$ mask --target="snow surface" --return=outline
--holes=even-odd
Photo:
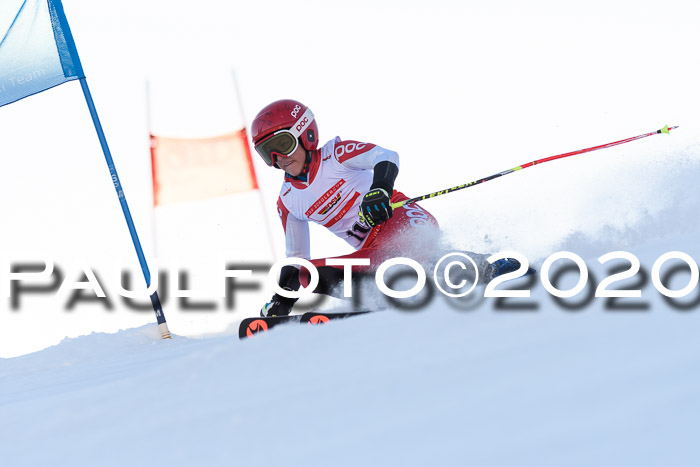
[[[155,325],[70,339],[40,352],[0,361],[0,460],[7,466],[66,465],[256,465],[355,466],[359,465],[620,466],[697,466],[700,458],[695,438],[700,408],[700,348],[697,306],[686,312],[669,307],[649,284],[644,288],[642,299],[651,305],[647,311],[607,311],[603,298],[576,312],[557,307],[540,285],[534,287],[531,302],[540,304],[536,311],[498,311],[491,299],[472,311],[456,311],[442,298],[436,298],[427,309],[416,312],[386,311],[317,327],[289,325],[243,341],[229,334],[200,339],[176,336],[170,341],[159,340]],[[647,272],[670,243],[698,259],[697,222],[679,222],[674,230],[664,227],[662,216],[643,225],[647,232],[626,248],[638,256]],[[607,274],[594,258],[614,246],[625,233],[594,240],[573,236],[564,242],[568,248],[587,250],[586,263],[599,280]],[[664,215],[694,212],[697,188],[688,188],[688,195]],[[677,289],[687,283],[687,274],[668,284]],[[560,286],[565,289],[576,277],[568,277]],[[680,303],[695,300],[698,289]]]

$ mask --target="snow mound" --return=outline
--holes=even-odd
[[[151,327],[80,337],[37,353],[0,362],[0,452],[8,465],[48,465],[59,459],[66,465],[147,465],[161,461],[173,465],[374,465],[695,465],[690,459],[700,386],[696,315],[663,310],[632,314],[613,314],[594,309],[576,314],[544,306],[537,312],[506,312],[493,310],[488,304],[472,312],[457,312],[438,300],[426,310],[411,313],[391,311],[362,316],[318,327],[289,325],[245,341],[230,337],[160,341]]]

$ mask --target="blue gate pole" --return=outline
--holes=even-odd
[[[93,101],[85,77],[79,79],[102,149],[103,153],[109,169],[112,181],[116,190],[129,231],[134,245],[145,280],[147,287],[151,286],[151,275],[136,230],[112,157]],[[156,290],[149,296],[155,312],[160,332],[163,339],[169,339],[171,336],[169,331],[158,295]]]

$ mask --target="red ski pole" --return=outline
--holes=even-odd
[[[399,208],[407,204],[413,203],[438,196],[446,194],[486,182],[510,173],[518,171],[535,165],[540,164],[554,160],[603,149],[630,142],[657,134],[664,133],[668,135],[670,131],[679,127],[677,126],[667,126],[656,131],[605,144],[562,154],[539,159],[493,175],[465,184],[410,199],[392,204],[393,209]]]

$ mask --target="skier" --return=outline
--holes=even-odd
[[[269,104],[258,113],[251,126],[252,139],[256,151],[267,165],[285,171],[284,179],[276,207],[285,233],[287,257],[310,259],[309,221],[318,223],[349,243],[357,251],[337,258],[365,258],[370,260],[370,266],[353,266],[353,272],[365,275],[388,259],[400,256],[414,259],[421,263],[430,263],[439,249],[440,228],[436,219],[415,203],[394,211],[390,204],[410,198],[393,188],[399,169],[399,157],[397,153],[371,143],[335,138],[318,148],[319,135],[317,123],[310,109],[299,101],[284,99]],[[310,260],[319,273],[319,282],[313,293],[338,296],[339,285],[343,282],[344,272],[342,266],[327,266],[325,259]],[[279,285],[283,289],[296,292],[302,285],[307,288],[310,278],[309,273],[304,267],[284,266],[280,273]],[[262,307],[261,316],[287,316],[297,300],[276,294]],[[520,263],[513,259],[500,260],[491,265],[484,261],[485,255],[479,255],[482,271],[488,279],[517,269]]]

